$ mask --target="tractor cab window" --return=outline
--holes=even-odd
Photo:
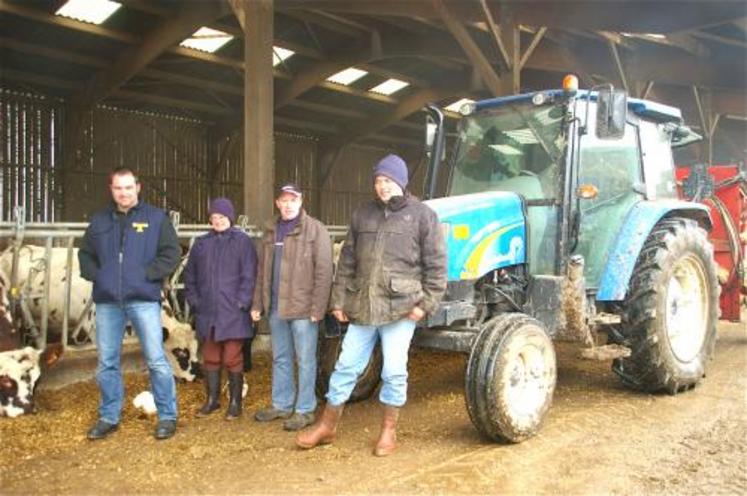
[[[671,145],[671,133],[667,129],[666,125],[645,121],[640,121],[640,130],[641,148],[646,152],[642,154],[648,199],[677,199],[675,169]]]
[[[566,140],[564,121],[566,105],[536,106],[530,103],[503,105],[497,109],[464,118],[460,124],[455,165],[451,172],[450,191],[451,196],[490,191],[504,191],[520,194],[527,202],[528,252],[528,269],[531,274],[552,274],[556,267],[559,210],[562,198],[561,165],[565,162]]]
[[[565,148],[563,128],[564,106],[538,107],[528,104],[506,105],[498,109],[463,119],[459,132],[459,146],[451,179],[450,194],[456,195],[489,191],[511,191],[521,194],[529,200],[557,198],[559,191],[559,172]]]
[[[585,259],[585,275],[589,287],[597,287],[622,221],[635,203],[642,199],[643,185],[642,169],[637,126],[630,122],[626,124],[624,136],[620,139],[601,139],[595,136],[595,112],[591,111],[586,129],[593,130],[580,138],[580,158],[578,166],[578,184],[593,184],[597,189],[599,194],[593,199],[580,200],[579,205],[581,217],[577,245],[574,253],[583,255]],[[636,119],[630,115],[628,119]]]

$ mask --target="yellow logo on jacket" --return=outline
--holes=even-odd
[[[132,226],[138,234],[139,233],[143,233],[145,229],[149,227],[149,223],[138,223],[132,222]]]

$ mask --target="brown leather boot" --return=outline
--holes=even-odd
[[[387,405],[383,405],[383,415],[380,435],[374,450],[374,456],[387,456],[394,452],[396,448],[396,430],[400,408]]]
[[[327,404],[316,423],[310,428],[299,433],[296,437],[296,445],[303,449],[310,449],[323,444],[329,444],[333,442],[335,437],[337,426],[343,411],[344,405],[335,406]]]

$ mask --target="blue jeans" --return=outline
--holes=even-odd
[[[383,383],[379,396],[380,403],[396,407],[404,406],[407,398],[407,373],[408,354],[416,323],[409,319],[402,319],[385,325],[369,326],[350,324],[343,341],[341,352],[330,380],[329,388],[326,398],[331,405],[339,406],[348,400],[356,384],[358,378],[368,364],[378,338],[381,339],[383,366],[381,378]]]
[[[121,352],[125,326],[128,320],[132,323],[140,341],[141,351],[149,370],[151,387],[160,420],[176,420],[177,415],[176,392],[174,376],[164,352],[160,302],[132,301],[122,305],[115,303],[101,303],[96,305],[96,342],[98,350],[98,366],[96,376],[101,394],[101,400],[99,408],[99,418],[111,424],[119,423],[124,395],[124,388],[121,369]]]
[[[317,370],[317,359],[318,323],[313,322],[309,319],[296,319],[288,320],[280,318],[274,310],[270,315],[269,320],[271,334],[273,357],[272,386],[272,403],[274,408],[285,411],[294,411],[298,413],[310,413],[316,409],[317,403],[315,389]],[[298,372],[298,394],[296,399],[296,384],[294,378],[294,362],[297,362]]]

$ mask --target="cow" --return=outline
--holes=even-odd
[[[0,417],[5,416],[14,418],[23,414],[36,413],[34,394],[38,380],[42,373],[42,368],[46,369],[59,359],[62,350],[60,346],[51,346],[41,352],[32,347],[27,347],[10,351],[0,352]]]
[[[4,274],[0,270],[0,352],[13,350],[21,347],[21,337],[10,311],[10,304],[7,291],[9,290],[10,286],[8,281]]]
[[[168,358],[176,378],[183,382],[193,382],[199,375],[200,364],[197,351],[198,345],[191,326],[176,319],[168,299],[162,297],[162,322],[164,344]],[[80,277],[77,247],[73,248],[72,261],[70,302],[68,322],[71,333],[78,327],[78,332],[73,338],[74,343],[82,340],[79,336],[87,337],[95,343],[95,306],[92,302],[87,309],[92,291],[92,283]],[[16,286],[23,291],[27,288],[30,296],[27,300],[31,314],[38,321],[42,314],[42,294],[45,282],[44,263],[45,247],[33,245],[23,245],[19,251]],[[48,328],[50,335],[61,334],[63,325],[68,249],[63,247],[53,247],[51,251],[49,300],[48,301]],[[13,252],[9,250],[0,255],[0,274],[4,273],[6,280],[11,272]]]
[[[198,378],[202,377],[200,361],[198,355],[198,343],[193,328],[188,324],[183,323],[176,319],[168,300],[164,298],[162,309],[162,327],[165,353],[177,380],[184,382],[193,382]]]

